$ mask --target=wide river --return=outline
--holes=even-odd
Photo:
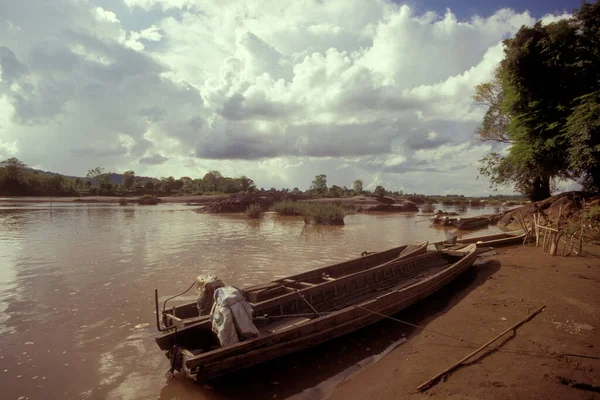
[[[193,385],[179,378],[167,384],[165,375],[170,363],[155,344],[154,288],[158,288],[161,299],[185,290],[200,273],[212,272],[228,284],[242,287],[356,257],[363,251],[377,251],[414,241],[437,241],[445,239],[452,229],[432,227],[415,214],[356,214],[345,217],[346,226],[337,227],[308,226],[298,217],[280,217],[268,212],[262,220],[249,220],[243,215],[206,215],[197,213],[190,207],[178,204],[151,206],[85,205],[40,203],[30,204],[4,203],[0,200],[0,390],[2,399],[166,399],[241,398],[283,398],[317,385],[344,367],[380,351],[397,337],[387,337],[377,342],[368,331],[352,338],[335,340],[316,351],[303,352],[221,379],[211,385]],[[467,215],[491,213],[489,207],[470,210]],[[491,227],[469,234],[480,235],[497,232],[498,228]],[[182,300],[194,300],[194,288]],[[353,347],[352,356],[345,356],[347,346]]]

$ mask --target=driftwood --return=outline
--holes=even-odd
[[[512,330],[514,332],[519,327],[534,318],[538,314],[543,311],[546,306],[543,306],[519,322],[507,329],[491,340],[456,363],[450,367],[435,376],[429,380],[418,386],[418,391],[425,391],[437,382],[440,378],[456,369],[458,367],[464,362],[490,345],[501,337],[507,333]]]

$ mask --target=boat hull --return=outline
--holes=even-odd
[[[392,315],[427,297],[449,283],[469,268],[476,258],[475,246],[469,246],[461,252],[461,258],[449,266],[443,267],[425,278],[411,281],[403,281],[375,296],[370,297],[337,311],[331,312],[289,327],[278,332],[269,334],[203,355],[184,354],[185,373],[199,381],[211,379],[253,365],[277,358],[324,342],[349,333],[374,323],[384,318],[381,314]]]
[[[460,244],[464,245],[471,244],[475,244],[479,247],[498,247],[511,245],[522,244],[525,239],[526,234],[522,232],[517,232],[513,233],[507,232],[509,233],[503,233],[463,239],[458,239],[455,244]]]

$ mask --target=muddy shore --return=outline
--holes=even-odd
[[[583,257],[551,257],[537,248],[513,247],[490,252],[484,260],[490,261],[476,268],[476,279],[441,311],[420,322],[428,329],[482,344],[491,339],[541,306],[546,305],[545,311],[518,329],[516,335],[507,334],[495,344],[502,344],[499,350],[484,351],[425,393],[415,390],[419,385],[470,353],[476,346],[426,331],[414,332],[407,341],[378,362],[364,369],[340,385],[331,398],[340,400],[349,398],[372,399],[452,398],[459,399],[533,399],[548,398],[593,399],[600,398],[600,393],[568,386],[561,382],[568,380],[590,385],[600,385],[600,297],[598,291],[600,280],[600,248],[588,248],[593,253]],[[595,357],[589,358],[558,355],[565,353]],[[526,353],[530,349],[537,353]]]

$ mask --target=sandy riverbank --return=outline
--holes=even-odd
[[[443,399],[527,399],[556,398],[583,399],[600,398],[600,393],[569,387],[560,382],[561,378],[594,385],[600,385],[600,359],[553,355],[551,353],[568,353],[600,357],[600,298],[598,291],[600,280],[600,248],[589,248],[596,254],[583,257],[552,257],[536,248],[514,247],[491,252],[485,259],[490,260],[486,265],[477,267],[477,278],[440,312],[420,322],[429,329],[482,344],[491,339],[541,306],[546,304],[546,310],[529,322],[518,329],[516,336],[508,334],[496,343],[503,344],[502,351],[484,351],[425,393],[416,392],[417,386],[469,354],[476,347],[430,332],[415,332],[406,342],[377,363],[366,368],[338,387],[331,399],[406,399],[431,397]],[[528,354],[511,352],[507,349],[535,350],[544,353]]]

